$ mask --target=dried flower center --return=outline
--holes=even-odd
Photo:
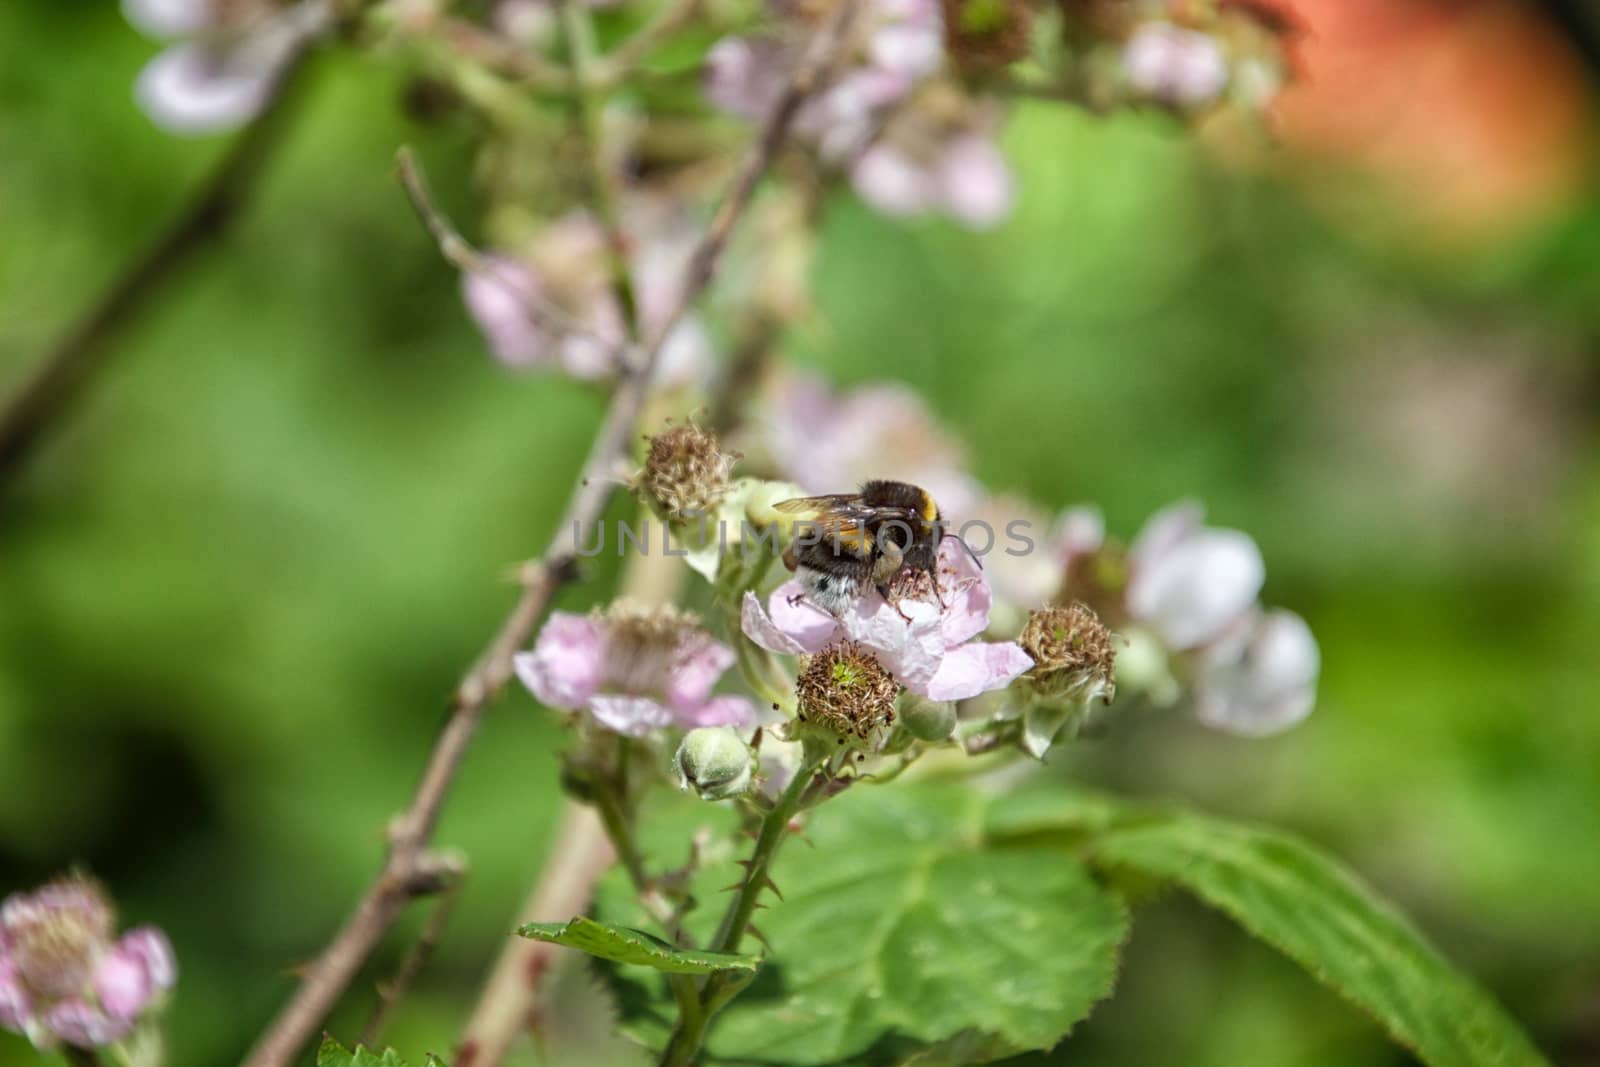
[[[657,695],[681,659],[685,639],[699,625],[696,616],[669,606],[650,606],[622,598],[611,605],[603,616],[608,632],[604,676],[610,687],[618,691],[635,695]]]
[[[0,921],[12,958],[25,985],[40,998],[53,999],[80,994],[88,985],[100,956],[110,942],[114,929],[115,915],[100,889],[86,878],[72,878],[46,886],[30,896],[9,902]]]
[[[1023,0],[942,0],[947,49],[958,65],[967,70],[982,70],[1003,67],[1027,54],[1033,21],[1032,7]]]
[[[649,498],[666,517],[677,518],[708,514],[730,489],[732,468],[738,456],[722,451],[716,436],[691,425],[676,426],[649,439],[649,450],[640,484]]]
[[[851,641],[841,641],[822,650],[808,661],[797,682],[800,722],[846,739],[867,742],[894,722],[894,703],[900,687],[884,667],[863,646]]]
[[[1056,692],[1069,687],[1081,687],[1088,691],[1108,689],[1113,684],[1115,651],[1110,633],[1092,610],[1079,601],[1063,606],[1049,607],[1032,612],[1018,641],[1035,663],[1028,676],[1038,685]]]

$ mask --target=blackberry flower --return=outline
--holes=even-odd
[[[85,1048],[103,1046],[126,1037],[176,980],[176,965],[170,942],[158,928],[138,927],[115,939],[115,913],[101,888],[91,880],[73,874],[28,893],[13,894],[0,905],[0,1026],[27,1035],[37,1048],[51,1048],[63,1043]]]
[[[669,607],[649,608],[618,600],[604,614],[553,613],[530,651],[519,654],[513,662],[517,676],[539,701],[553,708],[588,712],[601,726],[620,734],[638,737],[669,726],[685,728],[752,723],[755,711],[747,699],[735,696],[712,696],[712,688],[735,660],[734,652],[701,629],[694,617]]]
[[[771,594],[765,610],[753,594],[744,596],[741,621],[743,632],[755,643],[771,651],[793,655],[812,655],[843,639],[869,650],[891,675],[911,693],[937,701],[960,700],[1005,687],[1034,664],[1016,642],[985,642],[974,640],[987,627],[991,594],[981,572],[965,550],[952,539],[943,542],[938,556],[939,588],[937,595],[930,582],[902,582],[892,603],[870,590],[837,619],[806,600],[799,581],[786,582]]]

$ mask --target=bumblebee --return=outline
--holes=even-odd
[[[866,482],[859,493],[796,498],[776,504],[777,510],[798,516],[796,535],[783,554],[784,563],[802,581],[807,599],[836,617],[874,588],[888,600],[892,581],[904,571],[927,573],[938,596],[936,564],[938,546],[943,535],[940,510],[928,491],[906,482],[874,480]]]

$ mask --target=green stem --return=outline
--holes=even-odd
[[[747,863],[746,874],[724,916],[712,945],[714,951],[729,953],[737,952],[747,930],[761,891],[767,887],[771,865],[821,761],[808,753],[800,769],[763,819],[754,849]],[[687,1067],[700,1050],[709,1023],[714,1015],[738,990],[729,986],[732,981],[726,971],[709,976],[690,1012],[680,1002],[680,1017],[660,1061],[661,1067]]]
[[[102,1061],[97,1051],[93,1049],[83,1048],[73,1045],[63,1044],[61,1048],[63,1055],[67,1062],[75,1067],[101,1067]]]

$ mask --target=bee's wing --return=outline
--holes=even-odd
[[[874,546],[873,526],[881,519],[881,509],[863,504],[860,494],[834,494],[786,500],[775,505],[776,510],[803,516],[818,537],[818,545],[813,547],[829,552],[844,552],[865,557],[869,556]]]
[[[787,513],[800,514],[825,514],[841,509],[861,506],[861,498],[859,494],[833,494],[789,499],[773,505],[776,510]]]

